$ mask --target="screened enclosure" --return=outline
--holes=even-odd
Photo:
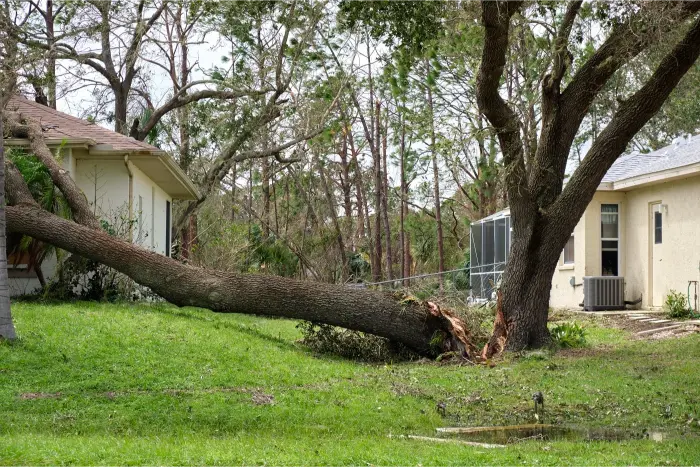
[[[510,210],[505,210],[470,224],[470,283],[472,294],[475,298],[490,299],[504,270],[508,257],[511,239]]]

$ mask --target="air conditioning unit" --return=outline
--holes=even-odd
[[[621,310],[625,308],[624,297],[624,278],[617,276],[588,276],[583,278],[584,292],[584,311],[613,310]]]

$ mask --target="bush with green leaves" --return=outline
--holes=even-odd
[[[564,322],[556,325],[550,329],[550,332],[553,343],[558,347],[563,348],[578,348],[586,346],[586,331],[584,327],[574,322]]]
[[[688,318],[690,315],[690,309],[689,309],[686,295],[675,290],[670,290],[665,299],[663,308],[666,312],[668,317],[673,318]]]
[[[58,262],[56,273],[44,292],[44,298],[63,300],[78,300],[114,302],[147,300],[152,302],[161,299],[148,288],[137,283],[129,277],[101,263],[73,254]],[[133,230],[137,221],[129,218],[128,212],[123,207],[109,212],[106,216],[108,220],[100,220],[101,228],[110,235],[126,241]]]
[[[64,218],[70,218],[70,210],[61,192],[55,187],[48,170],[38,158],[22,149],[12,147],[6,154],[7,158],[17,169],[22,175],[33,198],[44,210]],[[56,255],[60,260],[63,252],[48,244],[30,237],[15,233],[8,233],[7,248],[8,256],[14,254],[16,259],[26,257],[28,261],[28,269],[40,272],[43,261],[52,255]],[[39,280],[43,282],[43,274],[39,274]]]
[[[317,353],[335,355],[354,360],[372,362],[380,362],[403,361],[415,359],[419,356],[403,345],[378,336],[329,325],[302,321],[296,326],[302,333],[301,343]]]

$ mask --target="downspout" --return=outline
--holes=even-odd
[[[124,157],[124,163],[128,173],[129,178],[128,185],[128,241],[133,243],[133,229],[132,225],[133,217],[133,172],[130,166],[129,156],[127,153]]]

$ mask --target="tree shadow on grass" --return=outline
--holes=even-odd
[[[197,308],[176,308],[168,306],[163,306],[153,305],[145,307],[148,311],[174,317],[202,322],[210,323],[216,329],[229,329],[275,344],[280,348],[291,350],[299,351],[300,347],[296,344],[278,336],[274,336],[252,326],[235,322],[218,320],[211,316],[205,314],[215,314],[209,310]],[[261,317],[259,318],[268,319],[268,317]],[[257,316],[255,315],[246,315],[249,316]],[[198,311],[195,314],[194,310]]]

